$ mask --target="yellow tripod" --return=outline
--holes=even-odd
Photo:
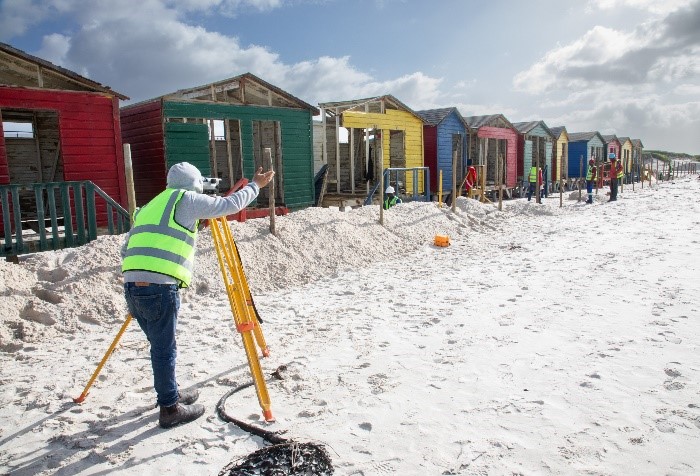
[[[234,319],[237,331],[241,334],[257,395],[265,420],[269,422],[274,421],[270,407],[270,400],[255,346],[256,341],[265,358],[270,354],[260,327],[260,319],[247,283],[239,253],[231,232],[230,227],[225,217],[209,220],[221,270]],[[107,351],[90,378],[81,395],[72,400],[76,403],[82,403],[87,396],[91,387],[131,321],[133,317],[129,314]]]

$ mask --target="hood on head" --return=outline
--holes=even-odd
[[[199,193],[203,193],[203,179],[200,171],[192,164],[186,162],[182,162],[174,165],[169,169],[167,177],[167,188],[176,189],[182,189]]]

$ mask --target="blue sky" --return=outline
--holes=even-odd
[[[87,76],[136,101],[250,72],[314,105],[323,102],[391,94],[415,110],[455,106],[465,115],[502,113],[513,122],[542,119],[550,126],[565,125],[570,133],[592,130],[643,139],[646,149],[663,149],[700,155],[700,0],[581,0],[577,1],[355,0],[0,0],[0,41]]]

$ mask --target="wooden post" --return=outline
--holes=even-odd
[[[224,123],[224,131],[226,143],[227,155],[227,160],[229,183],[229,188],[232,188],[235,182],[233,175],[233,168],[232,147],[230,133],[230,120],[225,118]]]
[[[275,220],[275,182],[274,177],[269,184],[269,198],[270,220],[270,230],[271,234],[276,235]],[[271,148],[264,148],[263,151],[264,158],[267,162],[269,164],[270,170],[274,170],[271,153]]]
[[[540,156],[539,152],[540,146],[540,142],[539,137],[535,137],[537,147],[536,148],[536,191],[535,189],[536,197],[536,203],[541,204],[540,191]]]
[[[583,155],[580,155],[580,172],[578,182],[579,194],[578,201],[580,202],[582,199],[581,178],[582,180],[583,174]],[[596,180],[597,182],[597,177]]]
[[[560,199],[560,208],[563,207],[563,168],[564,158],[563,147],[564,147],[562,144],[562,156],[559,160],[559,177]]]
[[[452,160],[452,190],[451,195],[452,199],[451,208],[452,212],[456,211],[457,187],[456,185],[457,181],[457,162],[458,158],[457,151],[453,149]]]
[[[129,210],[130,224],[133,225],[134,213],[136,208],[135,193],[133,177],[133,171],[130,144],[124,144],[123,149],[124,153],[125,175],[127,190],[128,206]]]
[[[379,176],[380,185],[379,190],[380,224],[384,226],[384,211],[383,207],[384,197],[384,179],[383,156],[383,148],[381,144],[384,136],[380,133],[382,132],[377,129],[377,125],[374,125],[375,149],[375,167],[377,167],[377,161],[378,159],[379,170],[380,178]],[[377,141],[377,135],[378,131],[381,137]]]
[[[498,198],[499,196],[499,203],[498,208],[500,212],[502,209],[502,205],[503,183],[503,165],[504,161],[501,155],[497,155],[497,171],[499,191]],[[498,145],[497,148],[498,151]]]
[[[218,168],[216,150],[215,135],[214,124],[214,120],[210,118],[209,125],[211,132],[210,142],[211,154],[212,168],[211,172],[213,177],[218,178]]]

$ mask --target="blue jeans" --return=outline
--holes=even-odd
[[[536,186],[536,183],[530,181],[527,196],[527,200],[530,201],[533,194],[534,194]]]
[[[180,299],[177,285],[153,284],[146,286],[138,286],[130,282],[124,283],[125,296],[129,312],[138,323],[150,343],[150,353],[153,372],[154,386],[157,396],[157,403],[161,406],[170,406],[176,404],[178,400],[178,389],[175,375],[176,355],[176,339],[175,335]]]

